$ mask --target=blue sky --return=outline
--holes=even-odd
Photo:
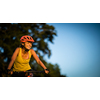
[[[49,46],[52,52],[50,59],[49,60],[46,56],[45,58],[47,61],[53,64],[58,64],[61,70],[61,74],[64,74],[70,77],[100,77],[100,25],[99,23],[95,24],[97,23],[46,23],[54,26],[56,31],[57,31],[57,35],[54,40],[54,44],[49,43]]]

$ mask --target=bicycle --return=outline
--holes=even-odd
[[[13,72],[12,77],[34,77],[34,74],[33,75],[29,73],[38,73],[42,74],[40,73],[45,73],[45,70],[46,70],[49,71],[50,72],[48,69],[46,69],[41,71],[35,71],[31,70],[27,71],[14,71],[10,70]]]

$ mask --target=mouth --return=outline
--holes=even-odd
[[[27,47],[30,48],[32,47]]]
[[[25,48],[29,49],[32,47],[28,46]]]

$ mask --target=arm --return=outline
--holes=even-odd
[[[31,54],[39,65],[44,69],[47,69],[46,67],[41,61],[33,49],[29,50],[31,51]],[[48,74],[50,72],[46,70],[45,71],[45,73]]]
[[[31,51],[31,54],[39,65],[44,69],[48,69],[46,67],[41,61],[33,49],[29,50]]]
[[[19,48],[17,48],[13,54],[11,58],[11,60],[9,64],[7,69],[11,70],[9,69],[11,69],[14,62],[19,52]]]

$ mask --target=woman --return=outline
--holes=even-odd
[[[13,54],[10,62],[7,69],[9,71],[7,72],[14,75],[12,76],[18,76],[18,73],[19,71],[28,71],[32,70],[29,64],[29,63],[31,56],[33,56],[37,63],[44,69],[46,74],[50,73],[49,72],[45,66],[38,57],[34,50],[32,48],[31,50],[32,44],[34,41],[32,37],[27,35],[23,36],[22,36],[20,40],[21,44],[21,47],[16,48],[15,52]],[[33,76],[33,73],[29,73],[30,76]],[[13,67],[13,71],[11,71],[12,65],[14,68]],[[19,75],[20,76],[25,76],[25,72],[24,75]],[[13,72],[17,72],[17,73],[15,73]],[[14,66],[13,65],[14,63]]]

